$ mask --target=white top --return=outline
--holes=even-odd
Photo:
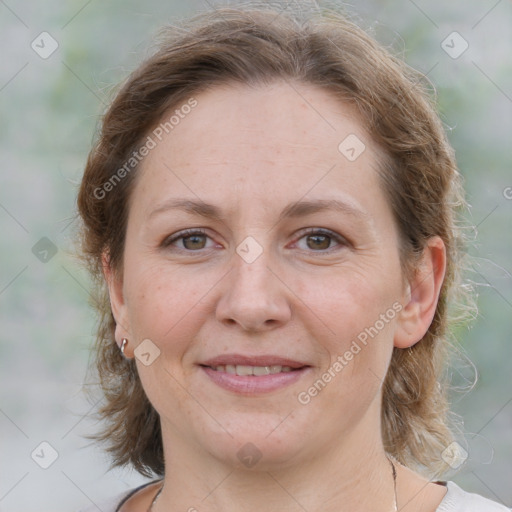
[[[437,509],[436,512],[512,512],[512,509],[506,507],[479,495],[467,492],[461,489],[458,485],[451,481],[443,483],[447,488],[447,492]],[[123,492],[107,500],[97,504],[94,504],[76,512],[117,512],[123,503],[131,496],[143,488],[155,482],[150,482],[141,486],[131,490]]]

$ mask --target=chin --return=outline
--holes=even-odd
[[[301,453],[305,451],[307,440],[304,435],[304,428],[295,428],[289,423],[285,429],[283,425],[283,419],[273,415],[264,414],[263,416],[255,414],[251,417],[247,415],[237,421],[229,421],[229,435],[225,430],[218,431],[218,424],[216,435],[200,441],[207,451],[220,461],[236,469],[256,471],[265,471],[283,469],[296,463]],[[285,421],[290,421],[290,415]]]

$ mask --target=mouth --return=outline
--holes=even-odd
[[[235,365],[234,365],[218,365],[214,367],[208,365],[207,367],[215,371],[240,376],[259,376],[290,372],[299,370],[301,368],[293,368],[289,366],[276,365],[264,366]]]
[[[224,389],[238,394],[251,395],[271,392],[290,385],[309,372],[311,366],[298,361],[272,356],[258,356],[252,357],[237,355],[225,355],[206,361],[199,365],[209,380]]]

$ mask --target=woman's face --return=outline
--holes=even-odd
[[[156,145],[144,159],[130,204],[122,279],[111,290],[115,315],[132,348],[146,340],[136,351],[138,371],[148,397],[160,415],[164,437],[171,453],[195,457],[212,457],[230,464],[283,466],[337,451],[349,442],[357,447],[380,439],[380,393],[407,293],[400,267],[397,230],[377,173],[378,152],[352,110],[325,91],[310,85],[280,83],[252,88],[245,86],[218,87],[195,96],[194,108],[177,108],[180,114],[171,125],[150,134]]]

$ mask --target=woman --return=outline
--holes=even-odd
[[[448,305],[454,303],[462,240],[456,224],[456,209],[464,206],[453,152],[419,76],[339,14],[321,12],[309,17],[266,9],[223,9],[197,17],[167,34],[159,50],[133,73],[117,95],[104,118],[101,135],[89,158],[77,201],[83,222],[82,250],[98,286],[99,324],[96,362],[106,402],[101,411],[106,426],[99,438],[108,443],[116,465],[132,464],[141,474],[159,479],[101,505],[103,511],[131,512],[260,510],[311,511],[499,511],[508,509],[437,478],[464,458],[447,425],[447,403],[441,373],[447,345]]]

